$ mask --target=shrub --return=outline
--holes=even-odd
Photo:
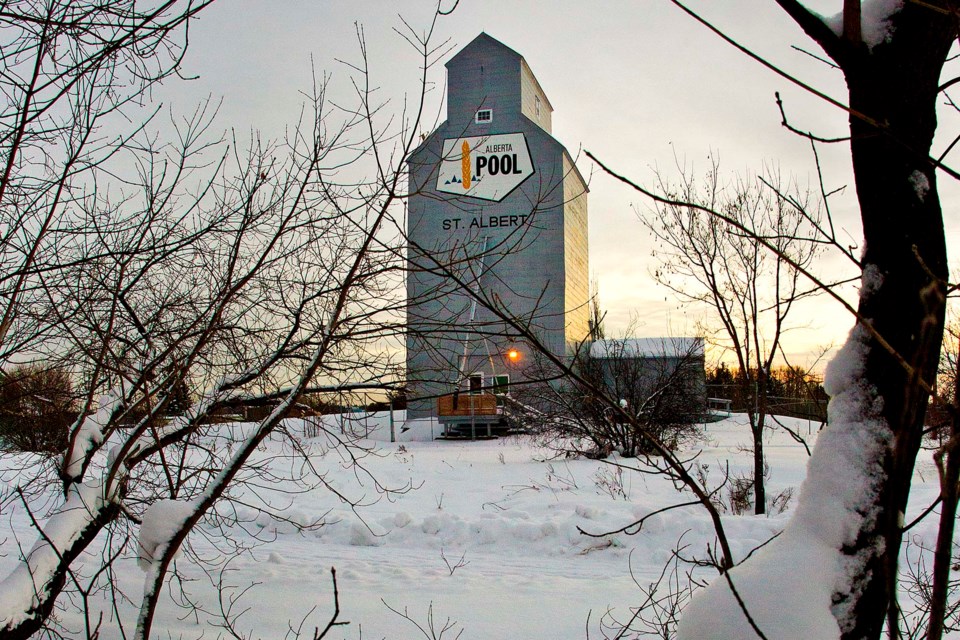
[[[604,457],[614,450],[627,457],[656,454],[653,438],[668,450],[675,450],[702,435],[702,423],[705,413],[705,393],[702,344],[693,341],[684,350],[674,346],[669,339],[663,339],[663,354],[631,354],[629,340],[606,340],[606,357],[591,357],[589,348],[579,354],[572,365],[578,376],[564,381],[526,386],[516,395],[521,404],[537,411],[513,417],[515,421],[528,420],[530,429],[551,438],[558,438],[561,445],[587,457]],[[553,378],[548,370],[539,375],[543,380]]]
[[[21,365],[15,367],[0,377],[0,441],[4,449],[29,452],[58,453],[66,449],[69,427],[77,418],[70,374],[63,369],[43,367],[38,365]]]

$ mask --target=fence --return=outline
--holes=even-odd
[[[767,396],[767,414],[793,417],[822,422],[827,422],[827,395],[818,393],[811,397]],[[707,384],[707,393],[710,398],[715,400],[719,399],[730,400],[729,410],[736,412],[745,412],[755,407],[755,399],[751,389],[745,389],[740,385],[718,384]]]

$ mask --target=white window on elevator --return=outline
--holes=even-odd
[[[493,113],[492,109],[481,109],[476,112],[475,121],[478,124],[486,124],[492,122]]]
[[[470,394],[477,394],[483,391],[484,378],[482,373],[480,374],[471,374],[468,379],[468,386]]]

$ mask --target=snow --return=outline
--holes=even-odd
[[[143,515],[138,538],[138,558],[141,569],[147,570],[153,562],[161,558],[170,540],[179,529],[183,523],[195,510],[195,504],[187,501],[167,500],[159,500],[151,505]]]
[[[353,413],[318,416],[304,419],[306,434],[316,436],[324,431],[334,434],[349,434],[366,439],[382,442],[391,442],[390,415],[388,411],[374,412],[357,411]],[[443,432],[443,426],[434,418],[407,420],[405,411],[394,411],[394,442],[431,442]]]
[[[903,8],[903,0],[864,0],[861,4],[861,30],[863,42],[872,50],[875,46],[889,41],[894,29],[891,18]],[[843,16],[842,12],[831,17],[823,17],[824,21],[836,35],[841,36],[843,29]]]
[[[869,0],[862,3],[861,28],[864,42],[871,48],[888,41],[893,34],[892,16],[903,8],[903,0]]]
[[[918,199],[922,202],[925,201],[927,195],[931,187],[929,180],[925,174],[918,170],[915,170],[909,177],[910,182],[913,187]]]
[[[861,296],[867,296],[871,295],[880,289],[884,281],[884,275],[876,264],[868,263],[864,263],[861,276]],[[835,369],[844,365],[842,362],[838,361],[832,365]]]
[[[80,535],[93,520],[103,505],[101,486],[74,484],[70,486],[66,500],[60,508],[48,518],[43,527],[43,534],[26,555],[26,563],[20,562],[21,558],[7,547],[13,542],[8,539],[1,549],[18,563],[8,568],[9,574],[0,584],[0,629],[12,624],[16,624],[27,618],[25,612],[37,603],[36,594],[45,592],[59,563],[60,556]],[[18,532],[25,536],[35,536],[35,531],[25,528]]]
[[[298,465],[289,456],[289,447],[278,434],[264,443],[256,462],[271,470],[272,481],[234,494],[240,501],[222,509],[242,523],[231,530],[237,542],[250,549],[229,562],[222,577],[215,566],[210,578],[188,561],[193,554],[223,562],[221,521],[201,523],[177,561],[191,597],[203,607],[193,616],[177,606],[177,587],[163,587],[153,637],[217,637],[219,602],[210,580],[224,579],[225,599],[241,597],[234,611],[250,608],[237,625],[252,637],[281,637],[315,606],[303,629],[324,625],[333,608],[329,567],[336,566],[342,619],[352,622],[330,637],[355,640],[361,637],[400,639],[423,637],[412,625],[388,610],[380,599],[425,625],[430,607],[437,623],[450,618],[470,638],[570,638],[603,637],[599,626],[607,611],[624,621],[643,596],[638,587],[656,581],[681,536],[689,554],[701,556],[716,537],[704,509],[688,506],[649,517],[638,534],[595,538],[580,534],[616,530],[661,508],[691,499],[663,478],[625,471],[615,492],[610,490],[616,469],[600,461],[557,458],[526,436],[474,442],[418,441],[437,426],[429,421],[406,423],[398,411],[395,428],[402,442],[389,443],[389,415],[382,413],[288,420],[286,426],[311,452],[310,462],[333,490],[365,505],[354,509],[322,486],[306,491],[288,478]],[[825,595],[825,576],[840,575],[828,542],[844,535],[844,527],[812,532],[793,527],[763,549],[792,547],[772,571],[750,561],[732,574],[736,585],[753,598],[754,607],[791,616],[792,634],[768,633],[768,638],[829,638],[838,634]],[[116,584],[130,595],[142,591],[144,576],[137,564],[156,555],[191,505],[185,502],[162,501],[147,509],[139,535],[143,553],[135,547],[116,566]],[[723,515],[734,555],[738,560],[785,528],[791,514],[823,508],[843,514],[843,505],[805,494],[823,489],[824,478],[804,484],[805,506],[771,517]],[[737,416],[709,425],[698,461],[709,466],[711,486],[719,484],[726,464],[734,474],[748,470],[753,463],[742,447],[751,441],[745,416]],[[783,431],[768,433],[765,445],[772,472],[768,490],[772,495],[803,482],[808,456]],[[0,534],[0,571],[10,571],[17,563],[16,539],[34,539],[36,533],[21,508],[3,513],[13,532]],[[379,451],[360,460],[370,475],[359,473],[332,450],[318,423],[339,437],[362,436],[358,444]],[[939,492],[931,463],[918,464],[917,497],[910,519]],[[783,419],[812,442],[837,437],[804,420]],[[0,594],[2,610],[22,611],[23,601],[11,602],[31,588],[20,584]],[[93,599],[105,613],[100,637],[110,640],[121,636],[106,602]],[[10,491],[21,463],[0,456],[0,475]],[[829,381],[842,393],[857,369],[833,367]],[[718,613],[696,600],[688,617],[704,611],[712,631],[721,626]],[[80,614],[69,608],[57,614],[64,625],[82,629]],[[783,589],[803,590],[810,601],[783,603]],[[784,536],[820,536],[810,545],[785,544]],[[138,603],[121,602],[120,614],[134,621]],[[275,518],[253,507],[264,502],[276,506],[282,518]],[[91,575],[99,553],[89,554],[82,572]],[[924,524],[913,531],[932,540],[937,530]],[[411,490],[386,496],[370,478],[387,487]],[[700,592],[721,600],[729,590],[711,588]],[[703,569],[698,578],[717,581],[716,572]],[[856,347],[850,347],[846,362],[855,364]],[[223,425],[221,429],[243,430],[245,425]],[[750,581],[764,585],[751,593]]]
[[[862,508],[872,502],[880,469],[880,453],[893,435],[879,415],[880,403],[874,390],[862,382],[868,339],[867,331],[858,325],[851,332],[846,343],[828,367],[823,385],[832,398],[828,409],[830,425],[821,432],[811,457],[794,515],[779,538],[730,572],[730,577],[748,612],[767,637],[789,640],[815,637],[822,640],[840,637],[837,619],[844,620],[845,610],[832,604],[832,597],[850,581],[845,578],[866,558],[851,558],[840,551],[844,545],[852,543],[861,520],[875,516]],[[727,582],[718,579],[694,600],[680,624],[679,638],[739,639],[754,635],[749,623]],[[796,603],[785,611],[782,602]]]
[[[114,411],[123,399],[122,390],[116,389],[103,394],[99,399],[97,410],[84,418],[79,428],[71,450],[69,461],[64,471],[66,476],[70,478],[80,478],[82,471],[82,466],[88,453],[103,442],[104,428],[108,425]]]

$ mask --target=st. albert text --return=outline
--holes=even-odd
[[[468,224],[463,218],[459,218],[443,219],[442,224],[442,230],[479,229],[510,227],[522,226],[530,215],[501,215],[499,216],[481,216],[473,217]]]

